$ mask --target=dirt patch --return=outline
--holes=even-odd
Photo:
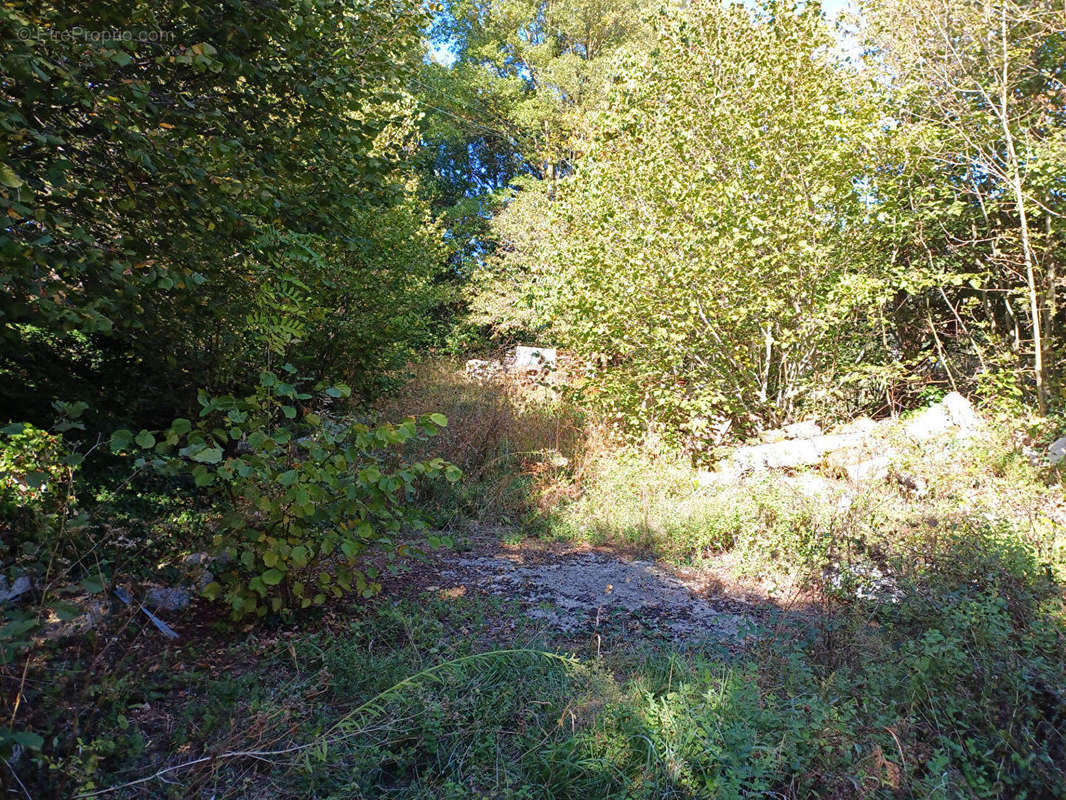
[[[694,585],[651,561],[622,559],[605,552],[584,551],[558,555],[552,559],[527,560],[518,553],[460,555],[443,564],[439,574],[442,581],[454,585],[468,586],[481,592],[513,598],[520,602],[526,615],[566,634],[591,630],[615,615],[625,615],[662,634],[676,638],[742,641],[755,633],[755,613],[745,603],[726,597],[709,597],[698,594]]]

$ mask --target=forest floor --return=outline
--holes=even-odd
[[[27,701],[36,729],[54,731],[60,757],[17,760],[12,766],[57,797],[288,798],[851,798],[1060,797],[1066,794],[1066,510],[1060,472],[1032,463],[1018,439],[1018,426],[988,421],[982,435],[914,445],[893,441],[910,482],[883,479],[858,488],[832,466],[754,473],[727,485],[705,482],[689,461],[662,449],[610,445],[576,413],[553,400],[523,401],[440,368],[382,410],[389,417],[442,407],[451,424],[431,446],[463,467],[465,479],[417,498],[449,544],[411,559],[383,560],[382,593],[368,600],[345,596],[293,620],[232,624],[204,599],[162,616],[181,638],[167,641],[142,613],[119,606],[91,632],[59,641],[27,673]],[[148,525],[148,538],[190,530],[189,510],[162,504],[170,522]]]

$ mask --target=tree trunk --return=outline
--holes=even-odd
[[[1006,3],[1002,3],[1001,36],[1003,67],[1000,98],[1000,120],[1004,132],[1008,163],[1011,173],[1012,190],[1019,219],[1020,231],[1026,275],[1033,339],[1033,368],[1036,386],[1038,409],[1041,416],[1046,416],[1048,408],[1043,359],[1043,341],[1037,285],[1019,162],[1009,124],[1008,109],[1008,60]]]

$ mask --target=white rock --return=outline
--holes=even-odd
[[[1061,463],[1066,457],[1066,437],[1062,437],[1053,442],[1047,449],[1047,461],[1054,465]]]
[[[521,372],[542,370],[555,367],[557,363],[557,350],[553,348],[542,348],[523,346],[516,346],[511,365],[511,369]]]
[[[852,483],[856,484],[884,480],[889,474],[890,467],[892,462],[890,456],[882,455],[864,461],[848,464],[844,468],[848,478]]]
[[[946,408],[939,403],[931,406],[907,422],[904,427],[905,432],[909,437],[918,441],[923,441],[944,434],[954,426]]]
[[[191,601],[190,593],[185,589],[154,586],[146,591],[144,597],[144,605],[150,609],[162,611],[180,611],[185,609]]]
[[[793,439],[810,438],[821,436],[823,432],[820,426],[813,421],[802,421],[785,426],[782,430],[786,436]]]
[[[923,441],[946,433],[956,428],[965,434],[971,433],[980,427],[980,420],[969,400],[956,392],[951,392],[939,403],[934,404],[907,422],[904,427],[905,432],[909,437],[918,441]]]
[[[729,461],[733,468],[742,471],[752,471],[770,468],[792,468],[818,465],[826,453],[860,445],[863,437],[855,434],[835,434],[819,436],[807,439],[788,440],[739,448],[730,456]]]
[[[973,431],[980,427],[981,421],[969,400],[957,392],[953,391],[946,395],[941,403],[947,411],[954,425],[965,431]]]
[[[868,417],[860,417],[840,427],[839,433],[862,435],[866,435],[871,433],[879,427],[879,423]]]

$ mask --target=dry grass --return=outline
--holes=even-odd
[[[538,519],[577,493],[592,452],[603,446],[603,433],[555,387],[506,377],[484,382],[466,375],[459,363],[440,359],[412,366],[412,376],[405,386],[377,406],[382,417],[394,419],[432,412],[443,413],[449,420],[447,429],[425,445],[425,455],[441,456],[463,469],[465,479],[454,495],[435,497],[438,512],[465,517],[481,524],[510,523]]]

